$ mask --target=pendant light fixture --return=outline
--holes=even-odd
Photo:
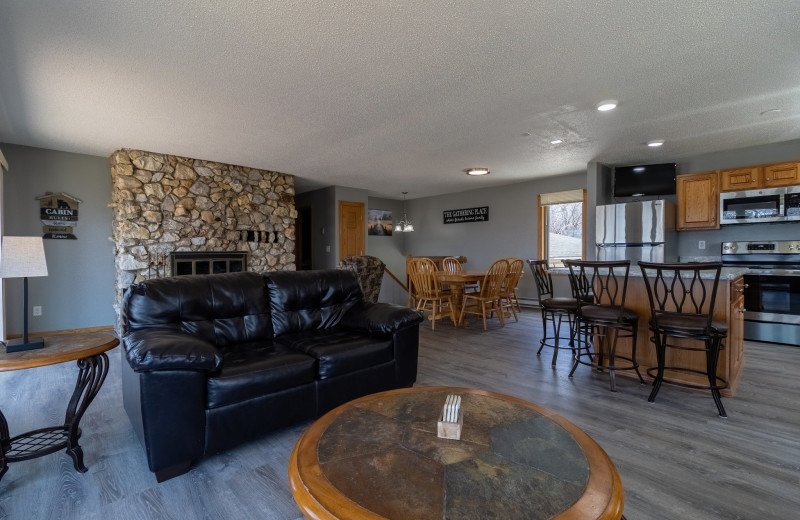
[[[406,196],[408,191],[402,192],[403,196],[403,215],[402,219],[397,222],[394,229],[397,232],[414,232],[414,227],[410,220],[407,216],[406,207]]]

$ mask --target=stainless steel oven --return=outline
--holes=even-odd
[[[800,346],[800,241],[770,241],[768,242],[727,242],[722,244],[722,260],[725,265],[750,268],[750,272],[744,276],[745,286],[745,320],[744,333],[745,339],[787,344]]]
[[[800,220],[800,186],[774,188],[720,193],[720,224],[731,224],[793,221]]]

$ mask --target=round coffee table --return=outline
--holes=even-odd
[[[7,463],[32,459],[64,449],[72,457],[75,469],[80,472],[88,471],[83,462],[83,451],[78,443],[81,433],[79,423],[86,410],[100,389],[108,372],[109,362],[105,352],[117,346],[120,342],[111,330],[85,333],[66,333],[44,337],[45,348],[12,353],[8,353],[0,346],[0,372],[33,368],[76,360],[79,368],[78,380],[67,408],[64,424],[40,429],[24,433],[11,438],[5,417],[0,410],[0,480],[8,469]]]
[[[311,425],[294,446],[289,465],[289,477],[293,496],[304,515],[311,519],[467,519],[620,519],[623,511],[623,484],[611,460],[598,444],[571,422],[537,405],[506,395],[473,389],[423,386],[369,395],[338,407]],[[448,393],[462,396],[463,426],[460,440],[437,438],[437,421]]]

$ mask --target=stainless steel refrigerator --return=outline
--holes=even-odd
[[[596,207],[596,239],[598,260],[630,260],[633,266],[640,260],[655,262],[669,262],[677,260],[677,237],[675,229],[675,205],[669,201],[656,200],[650,201],[605,205]]]

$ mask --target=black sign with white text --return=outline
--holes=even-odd
[[[489,210],[488,206],[485,206],[481,207],[452,210],[444,210],[443,213],[444,224],[448,224],[466,222],[474,222],[489,221]]]

